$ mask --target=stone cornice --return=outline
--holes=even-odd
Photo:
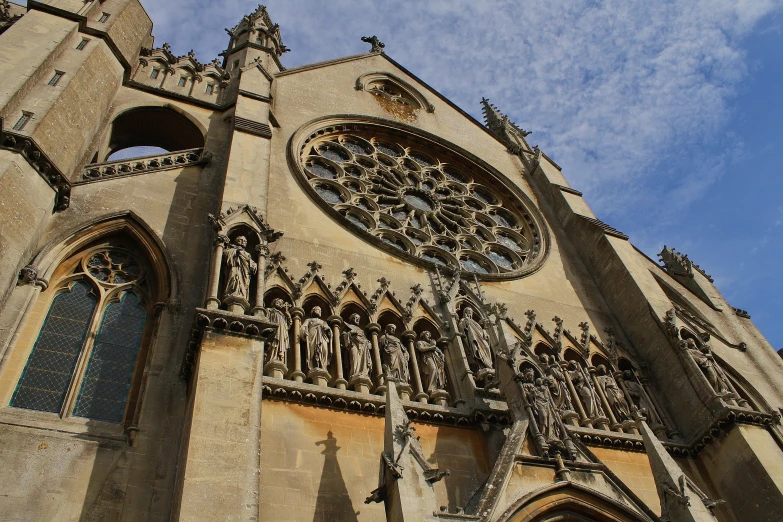
[[[0,117],[0,149],[11,151],[22,155],[34,170],[43,178],[56,194],[54,211],[63,211],[69,207],[70,201],[71,184],[63,174],[36,143],[32,137],[8,131],[3,128],[3,119]]]

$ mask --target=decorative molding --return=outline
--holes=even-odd
[[[335,388],[321,387],[316,385],[268,377],[264,377],[263,399],[315,405],[341,411],[351,411],[376,416],[383,416],[385,412],[385,397],[378,395],[373,395]],[[508,426],[511,422],[507,411],[483,410],[468,410],[409,401],[404,403],[406,413],[412,421],[469,428],[475,427],[485,423],[500,426]]]
[[[523,130],[515,124],[505,115],[498,110],[496,106],[492,105],[486,98],[482,98],[481,102],[483,107],[482,109],[486,126],[494,136],[508,147],[508,152],[515,155],[528,154],[537,154],[537,150],[531,151],[525,139],[531,132]]]
[[[592,218],[584,215],[579,215],[582,219],[601,229],[605,234],[622,239],[627,240],[630,238],[628,236],[614,228],[601,221],[596,218]]]
[[[265,318],[247,315],[234,314],[221,310],[210,310],[199,308],[195,311],[194,325],[180,371],[180,377],[189,383],[191,378],[196,358],[201,346],[203,334],[206,330],[221,332],[232,335],[242,335],[263,340],[267,340],[275,336],[278,328],[277,324],[268,322]]]
[[[5,130],[3,126],[3,119],[0,119],[0,149],[8,150],[22,155],[30,165],[47,183],[55,192],[55,211],[62,211],[68,209],[70,202],[71,184],[68,180],[36,143],[33,138]]]
[[[238,117],[234,117],[234,128],[238,131],[254,135],[268,139],[272,139],[272,132],[269,125],[244,118]]]
[[[409,83],[392,74],[384,72],[363,73],[357,80],[355,86],[356,90],[363,90],[375,95],[386,97],[392,101],[399,101],[393,96],[380,88],[384,84],[390,84],[399,91],[401,96],[408,99],[399,102],[410,104],[416,109],[424,108],[428,113],[433,113],[435,108],[420,91]]]
[[[671,248],[664,246],[659,256],[665,269],[669,274],[689,277],[693,277],[693,269],[699,272],[712,283],[714,283],[714,279],[696,264],[692,262],[686,254],[682,254]]]
[[[570,193],[581,197],[583,196],[583,193],[580,191],[567,186],[552,183],[552,187],[553,186],[564,192]]]
[[[748,311],[741,309],[737,308],[733,308],[734,311],[736,315],[742,318],[748,319],[752,319]]]
[[[91,164],[83,166],[79,181],[74,182],[74,186],[112,178],[116,178],[194,166],[205,166],[211,162],[212,154],[204,149],[198,148],[139,158],[133,158],[97,164]]]
[[[272,96],[266,96],[254,93],[246,90],[241,89],[237,92],[242,96],[245,97],[266,103],[272,103]]]

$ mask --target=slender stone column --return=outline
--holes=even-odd
[[[611,429],[615,431],[622,432],[622,428],[615,416],[606,397],[603,389],[598,381],[596,373],[596,368],[591,366],[588,370],[601,402],[603,408],[610,422]]]
[[[225,235],[220,234],[216,237],[213,257],[212,272],[209,287],[208,296],[206,304],[206,308],[211,310],[218,309],[220,305],[220,301],[218,297],[220,277],[222,265],[223,252],[226,245],[230,242],[229,238]]]
[[[332,329],[332,341],[336,373],[336,378],[333,383],[334,386],[341,390],[345,390],[347,386],[347,381],[344,377],[343,359],[342,357],[340,333],[340,327],[342,326],[343,322],[340,316],[335,315],[328,318],[327,322],[328,322]]]
[[[265,276],[266,262],[269,255],[270,251],[267,245],[262,243],[256,247],[257,257],[256,287],[255,302],[252,311],[252,315],[257,316],[265,316],[264,303],[264,297],[266,289],[265,282]]]
[[[561,361],[558,363],[561,367],[569,392],[571,396],[573,405],[575,406],[582,426],[592,427],[587,417],[579,396],[571,380],[569,372],[567,368],[567,362]]]
[[[420,370],[419,372],[418,360],[415,349],[415,343],[416,333],[410,330],[404,332],[401,336],[407,347],[410,356],[411,370],[413,377],[414,390],[415,394],[414,399],[424,404],[428,403],[428,394],[424,392],[422,384]]]
[[[451,346],[448,337],[441,337],[436,341],[438,346],[444,354],[447,377],[447,383],[451,383],[451,391],[455,394],[454,401],[455,406],[462,404],[466,401],[459,396],[460,390],[456,376],[456,370],[453,362],[447,353]],[[447,407],[450,397],[447,389],[441,391],[435,392],[431,398],[435,404]]]
[[[651,393],[650,384],[648,380],[642,376],[637,376],[638,380],[647,399],[655,410],[662,424],[655,427],[654,432],[660,438],[667,438],[670,431],[673,438],[679,438],[680,434],[676,427],[676,425],[666,409],[663,408],[661,404],[657,399],[657,394]]]
[[[378,336],[381,329],[380,325],[376,323],[371,323],[367,326],[367,330],[370,334],[373,353],[375,374],[377,379],[378,384],[374,393],[381,395],[385,395],[386,391],[386,386],[383,377],[383,370],[379,347]]]
[[[305,375],[302,370],[301,352],[300,345],[300,336],[302,320],[304,313],[304,309],[297,307],[291,309],[291,313],[293,322],[292,331],[293,343],[292,341],[294,365],[293,370],[289,378],[298,383],[302,383],[304,381]]]

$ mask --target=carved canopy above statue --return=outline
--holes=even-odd
[[[499,173],[467,152],[419,130],[383,120],[330,118],[309,124],[293,137],[290,149],[291,160],[302,184],[320,205],[343,225],[379,247],[397,256],[429,268],[448,267],[489,280],[521,277],[537,269],[546,255],[547,235],[543,219],[527,197]]]

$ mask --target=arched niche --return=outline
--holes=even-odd
[[[542,342],[538,342],[534,349],[534,353],[538,358],[542,355],[546,355],[552,360],[556,360],[556,354],[554,350],[549,346]]]
[[[630,508],[614,499],[575,483],[567,482],[566,483],[549,486],[526,496],[517,501],[498,518],[499,522],[648,522],[652,519],[650,509],[639,508],[642,512],[646,512],[648,516],[642,517]]]
[[[273,304],[276,299],[282,299],[286,303],[293,306],[293,301],[288,291],[281,287],[277,286],[272,287],[267,289],[264,298],[264,304],[265,308],[269,308],[273,307]]]
[[[303,299],[302,306],[305,316],[304,314],[305,319],[311,317],[313,308],[318,307],[321,309],[321,318],[325,320],[329,318],[333,313],[331,305],[327,302],[325,298],[318,294],[309,294]]]
[[[524,375],[526,370],[532,369],[534,373],[535,379],[541,378],[542,374],[540,370],[536,365],[529,361],[525,361],[520,364],[518,369],[520,373]]]
[[[244,237],[247,243],[244,248],[251,256],[256,261],[254,253],[260,243],[260,237],[256,230],[243,223],[241,223],[228,229],[226,235],[229,239],[229,245],[236,245],[239,238]],[[219,296],[223,301],[226,285],[226,280],[229,276],[227,267],[222,265],[219,284],[220,293]],[[251,300],[256,294],[257,286],[258,282],[256,277],[251,277],[248,293],[248,300]],[[256,264],[256,270],[262,270],[265,268]]]
[[[395,313],[388,310],[381,313],[378,318],[378,323],[381,327],[381,335],[385,332],[387,326],[391,324],[395,326],[396,330],[394,334],[395,336],[400,337],[402,333],[406,330],[405,325],[403,321],[400,316]]]
[[[365,329],[370,322],[370,317],[367,311],[360,304],[353,302],[348,302],[341,306],[339,315],[344,322],[348,322],[351,317],[355,314],[359,314],[360,320],[359,325]]]
[[[623,372],[630,371],[638,375],[638,371],[634,365],[628,360],[624,358],[620,358],[618,362],[618,369]]]
[[[566,348],[563,353],[563,359],[568,362],[573,361],[582,366],[583,367],[587,366],[585,359],[578,353],[574,349],[570,348]]]
[[[125,111],[115,118],[112,124],[106,154],[104,160],[108,161],[166,152],[203,148],[205,144],[204,134],[199,127],[186,116],[168,107],[140,107]]]
[[[591,362],[592,366],[597,367],[603,365],[608,371],[612,371],[613,367],[607,358],[601,354],[596,353],[591,356]]]

